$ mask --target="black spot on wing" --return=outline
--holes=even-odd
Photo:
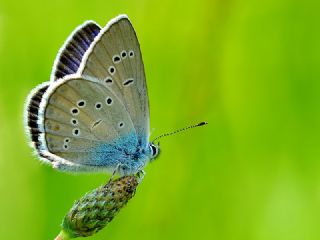
[[[69,41],[61,52],[58,60],[57,61],[56,66],[54,70],[54,81],[65,76],[76,73],[80,65],[82,59],[86,51],[90,46],[94,39],[99,33],[101,29],[99,26],[92,22],[77,30],[73,35]]]
[[[134,80],[130,78],[130,79],[125,80],[123,83],[124,86],[127,86],[133,83],[134,81]]]

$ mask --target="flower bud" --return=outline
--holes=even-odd
[[[71,209],[64,218],[62,225],[62,232],[59,234],[65,236],[66,239],[70,238],[91,236],[103,228],[109,223],[134,195],[137,186],[139,182],[139,178],[136,176],[125,176],[111,181],[104,186],[95,189],[85,195],[77,201],[75,203]]]

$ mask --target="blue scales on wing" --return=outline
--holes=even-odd
[[[149,144],[149,108],[146,83],[143,63],[139,43],[134,30],[126,15],[121,15],[111,21],[102,29],[94,22],[88,21],[76,29],[69,37],[60,50],[54,64],[49,82],[36,87],[29,97],[26,107],[26,116],[28,131],[38,153],[42,160],[51,164],[55,168],[66,171],[113,171],[118,169],[121,175],[132,174],[142,169],[151,155]]]
[[[144,166],[147,153],[138,153],[138,141],[136,132],[131,119],[122,102],[109,88],[97,80],[93,80],[77,77],[67,77],[51,84],[44,97],[44,104],[40,108],[40,126],[41,132],[40,137],[41,141],[40,154],[53,163],[54,167],[66,171],[90,171],[95,170],[102,171],[107,170],[112,171],[116,169],[119,164],[127,167],[123,171],[130,172],[134,172]]]

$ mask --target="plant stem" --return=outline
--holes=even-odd
[[[71,239],[69,235],[67,234],[62,230],[59,234],[55,239],[56,240],[67,240]]]

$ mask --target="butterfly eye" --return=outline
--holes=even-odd
[[[153,144],[151,144],[150,147],[151,152],[152,156],[152,158],[156,157],[157,156],[159,152],[159,148],[157,147]]]

